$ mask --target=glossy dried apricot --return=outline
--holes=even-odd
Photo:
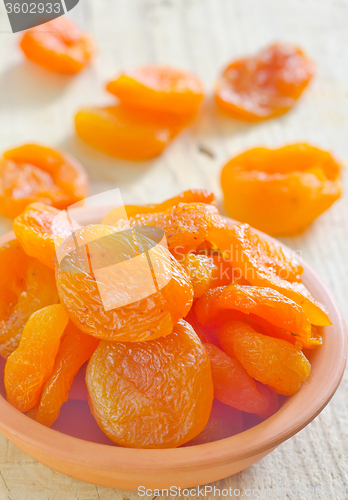
[[[81,165],[74,159],[66,154],[50,148],[35,144],[27,144],[5,152],[0,162],[0,212],[7,217],[13,218],[21,214],[29,203],[38,202],[53,206],[59,209],[66,208],[72,204],[82,200],[87,196],[88,182],[86,175]]]
[[[44,307],[58,302],[58,296],[55,282],[54,273],[35,259],[28,257],[20,246],[17,240],[13,240],[0,247],[0,297],[1,305],[0,328],[0,355],[6,359],[18,346],[19,342],[24,327],[31,314]]]
[[[224,310],[235,310],[248,315],[252,314],[265,319],[271,324],[292,332],[302,338],[309,340],[311,333],[311,326],[303,309],[294,302],[273,289],[269,288],[238,285],[237,284],[212,289],[205,293],[196,303],[194,307],[199,321],[204,324],[213,320]]]
[[[90,398],[91,410],[97,422],[106,435],[117,444],[135,448],[170,448],[179,446],[191,440],[202,431],[208,421],[213,401],[213,388],[209,358],[201,342],[189,324],[180,319],[170,335],[146,342],[138,343],[108,342],[102,341],[89,362],[86,374],[86,382]]]
[[[336,200],[340,198],[342,189],[341,168],[337,160],[328,152],[309,145],[300,143],[285,146],[278,149],[256,148],[247,151],[230,160],[223,168],[221,175],[221,184],[224,195],[224,203],[228,214],[236,220],[247,223],[260,230],[273,235],[292,235],[302,232],[319,216],[330,207]]]
[[[196,248],[206,239],[211,219],[209,209],[207,209],[208,205],[200,203],[180,203],[178,205],[159,213],[140,214],[126,220],[116,221],[113,224],[113,220],[109,216],[102,222],[112,225],[120,229],[127,227],[146,226],[155,226],[161,228],[165,234],[169,250],[176,255],[181,256]]]
[[[43,386],[39,400],[34,412],[34,419],[43,425],[50,427],[58,417],[63,403],[67,401],[72,383],[81,366],[92,356],[99,344],[99,340],[82,332],[70,321],[65,330],[54,364],[52,371]]]
[[[94,52],[94,45],[90,36],[81,32],[75,24],[65,16],[60,17],[42,25],[40,25],[26,31],[21,40],[20,45],[23,52],[28,59],[50,71],[59,73],[70,74],[78,73],[88,64]]]
[[[301,387],[310,374],[311,367],[309,362],[302,352],[288,342],[258,333],[245,323],[241,322],[231,322],[231,323],[223,325],[219,333],[219,339],[223,348],[228,354],[236,356],[251,377],[269,386],[278,393],[289,396],[295,394]]]
[[[157,112],[151,113],[129,109],[119,103],[118,105],[103,107],[91,107],[80,109],[75,116],[75,126],[77,135],[91,146],[109,155],[128,160],[147,160],[160,155],[169,142],[178,134],[187,123],[186,121],[163,112]]]
[[[188,253],[188,254],[181,256],[178,260],[188,276],[191,282],[194,292],[194,298],[200,298],[211,286],[212,279],[214,274],[217,275],[217,267],[212,259],[205,255],[199,255]]]
[[[183,192],[176,196],[165,201],[161,203],[156,204],[140,205],[126,205],[125,208],[128,217],[132,217],[136,215],[143,214],[158,212],[162,212],[172,208],[176,206],[180,203],[196,203],[215,204],[215,195],[211,192],[207,190],[201,189],[192,189]],[[112,212],[110,214],[112,217]],[[106,224],[109,223],[105,221]]]
[[[72,222],[70,225],[67,218],[63,218],[59,217],[60,211],[52,207],[43,204],[35,203],[30,205],[13,221],[13,230],[17,238],[27,255],[34,257],[49,268],[54,269],[54,265],[53,260],[56,254],[56,249],[73,231]]]
[[[46,307],[37,311],[31,315],[23,331],[18,348],[9,356],[6,363],[4,381],[6,392],[8,402],[17,409],[22,412],[26,412],[36,405],[39,399],[42,386],[47,379],[53,369],[54,363],[59,347],[61,337],[68,322],[68,317],[61,304],[54,304]]]
[[[249,375],[238,359],[229,356],[215,345],[209,344],[204,344],[210,360],[214,389],[214,396],[223,403],[238,409],[249,413],[264,414],[268,407],[268,401],[260,393],[253,378]]]
[[[293,108],[302,93],[309,83],[314,73],[314,64],[304,53],[300,48],[289,44],[283,44],[277,43],[265,49],[255,56],[234,61],[225,69],[216,86],[215,95],[216,102],[220,108],[235,118],[250,121],[257,121],[275,117],[283,114]]]
[[[78,230],[60,246],[56,266],[56,281],[60,299],[68,311],[70,317],[81,330],[98,338],[113,341],[144,341],[170,334],[177,321],[188,313],[192,304],[193,290],[186,273],[166,249],[152,240],[153,231],[157,228],[144,228],[149,231],[147,237],[142,227],[131,230],[115,232],[115,227],[92,225]],[[152,262],[149,268],[148,254]]]
[[[120,100],[125,106],[137,109],[145,109],[149,112],[156,111],[162,111],[175,114],[191,115],[196,113],[201,102],[204,96],[204,90],[202,84],[198,78],[192,73],[167,66],[156,65],[137,68],[123,73],[116,79],[107,84],[106,89]]]
[[[302,268],[297,265],[296,258],[293,263],[290,254],[282,253],[277,253],[278,260],[273,258],[274,251],[264,254],[264,249],[271,248],[259,237],[255,240],[255,234],[248,225],[237,225],[223,227],[217,228],[210,226],[208,238],[225,254],[227,254],[233,267],[240,270],[245,279],[255,286],[272,288],[293,301],[303,308],[311,324],[319,326],[332,325],[325,307],[314,299],[306,288],[296,277]],[[256,245],[255,241],[260,241],[262,245]]]

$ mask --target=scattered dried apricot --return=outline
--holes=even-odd
[[[226,210],[231,217],[239,221],[247,223],[260,230],[273,235],[290,235],[302,232],[319,216],[331,206],[341,196],[342,184],[340,163],[328,152],[306,144],[291,144],[278,149],[256,148],[247,151],[230,160],[223,168],[221,176],[221,184],[223,191]]]
[[[88,64],[94,52],[94,45],[92,39],[86,34],[81,32],[76,25],[65,16],[53,20],[43,25],[37,26],[25,32],[21,40],[20,45],[23,52],[28,59],[50,71],[59,73],[70,74],[78,73]]]
[[[138,343],[108,342],[102,341],[89,362],[86,375],[86,380],[90,398],[91,410],[100,427],[111,440],[120,445],[136,448],[170,448],[179,446],[191,440],[202,431],[208,421],[213,401],[213,388],[209,358],[201,342],[189,324],[180,319],[170,335],[146,342]]]
[[[293,395],[298,391],[308,377],[310,373],[311,366],[304,354],[290,343],[283,340],[277,339],[258,333],[245,323],[241,322],[231,322],[231,323],[223,325],[219,333],[219,339],[224,351],[231,355],[236,356],[251,377],[269,386],[280,394],[287,395]]]
[[[53,369],[47,380],[42,387],[41,395],[34,413],[36,421],[46,426],[50,427],[59,416],[61,406],[67,401],[70,388],[76,375],[81,367],[94,353],[99,343],[99,340],[82,332],[70,321],[66,328],[55,360]]]
[[[151,237],[153,228],[149,228],[149,238],[137,228],[133,230],[115,232],[115,227],[92,225],[78,230],[63,243],[58,251],[65,257],[56,262],[56,279],[59,296],[61,301],[69,312],[70,317],[81,330],[98,338],[113,341],[144,341],[170,334],[174,326],[180,318],[185,317],[191,307],[193,298],[193,289],[186,274],[178,263],[162,245],[155,245]],[[152,269],[150,269],[146,253],[150,254]],[[149,244],[154,247],[148,253]],[[75,240],[79,244],[75,248]]]
[[[50,148],[35,144],[27,144],[5,152],[0,162],[0,212],[7,217],[13,218],[21,214],[29,203],[40,202],[62,209],[84,199],[87,195],[88,183],[86,175],[81,165],[74,159],[66,154]]]
[[[118,105],[106,107],[94,107],[84,108],[78,111],[75,117],[75,125],[78,136],[91,146],[96,148],[107,154],[126,160],[144,160],[153,158],[161,154],[167,145],[181,130],[187,123],[181,119],[163,112],[157,112],[151,113],[129,109],[119,103]]]
[[[302,93],[309,83],[314,73],[314,64],[304,53],[300,48],[289,44],[283,44],[277,43],[265,49],[255,56],[234,61],[226,68],[216,86],[215,99],[220,108],[236,118],[248,121],[257,121],[275,117],[283,114],[293,108]]]
[[[150,111],[162,111],[175,114],[191,115],[196,113],[201,102],[204,96],[204,90],[201,82],[194,74],[167,66],[159,66],[149,66],[137,68],[123,73],[116,79],[107,84],[106,89],[111,93],[120,99],[121,102],[128,107]]]
[[[61,337],[68,322],[68,316],[60,304],[48,306],[32,314],[25,326],[21,338],[19,346],[9,357],[6,363],[4,380],[7,397],[8,402],[17,409],[22,412],[26,412],[35,406],[39,399],[42,386],[47,379],[53,369],[54,363],[59,347]]]

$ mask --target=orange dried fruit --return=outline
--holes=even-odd
[[[53,260],[56,254],[56,248],[74,231],[73,223],[69,223],[68,219],[59,217],[60,211],[52,207],[38,203],[34,203],[27,206],[23,213],[16,217],[13,223],[13,230],[17,238],[27,255],[37,258],[41,262],[49,268],[54,269],[54,265]]]
[[[86,374],[86,381],[90,398],[91,411],[100,427],[109,438],[119,445],[136,448],[170,448],[177,447],[189,441],[199,434],[208,422],[213,400],[213,388],[209,358],[201,342],[189,324],[180,319],[170,335],[146,342],[138,343],[108,342],[102,341],[89,362]]]
[[[55,282],[54,273],[48,269],[35,259],[28,257],[20,246],[17,240],[13,240],[1,246],[0,247],[0,297],[1,305],[0,328],[0,355],[6,359],[18,346],[24,326],[31,315],[36,311],[44,307],[58,302],[58,296]]]
[[[285,146],[277,149],[263,148],[255,148],[247,151],[230,160],[223,168],[221,175],[221,184],[224,195],[224,203],[228,214],[236,220],[247,223],[260,230],[273,235],[292,235],[302,232],[318,217],[340,198],[342,189],[341,167],[338,161],[328,152],[306,144],[297,143]]]
[[[180,203],[196,203],[215,204],[215,195],[208,190],[201,189],[191,189],[180,193],[180,194],[161,203],[155,204],[150,204],[141,206],[139,205],[126,205],[125,208],[128,217],[132,217],[140,214],[144,214],[158,212],[162,212],[172,208],[176,206]],[[112,211],[109,215],[112,216]],[[109,223],[105,221],[106,224]]]
[[[253,379],[247,372],[238,359],[229,356],[215,345],[209,344],[204,344],[210,360],[214,389],[214,396],[223,403],[248,413],[265,414],[269,404],[268,400],[263,397],[257,389],[256,383]]]
[[[201,102],[204,96],[204,90],[201,82],[195,75],[189,72],[167,66],[158,66],[147,66],[134,69],[123,73],[116,79],[107,84],[106,89],[118,98],[125,106],[137,109],[145,109],[150,112],[155,111],[162,111],[178,115],[191,115],[196,113]]]
[[[194,307],[199,321],[204,324],[213,321],[223,310],[235,310],[248,315],[253,314],[267,320],[271,324],[292,332],[302,338],[309,340],[311,333],[311,326],[303,309],[294,302],[273,289],[260,287],[237,285],[237,284],[212,289],[208,291],[196,302]]]
[[[269,386],[278,393],[288,396],[295,394],[298,391],[309,376],[311,367],[309,362],[302,352],[290,343],[286,341],[274,338],[258,333],[246,323],[240,322],[232,322],[223,325],[219,333],[219,338],[221,345],[226,353],[237,357],[250,376],[263,383]]]
[[[155,226],[162,229],[165,235],[169,250],[173,252],[176,256],[181,256],[195,249],[206,239],[211,219],[210,213],[207,205],[202,203],[178,203],[180,204],[168,209],[163,212],[142,214],[137,215],[126,220],[117,221],[113,222],[109,217],[103,221],[120,229],[127,227],[146,226]]]
[[[60,412],[61,407],[68,399],[70,389],[76,375],[84,363],[92,356],[99,344],[99,340],[82,332],[70,321],[65,330],[54,364],[52,371],[42,388],[41,395],[33,414],[36,421],[46,426],[50,427],[58,417]]]
[[[113,341],[144,341],[170,334],[177,321],[186,315],[191,308],[193,297],[193,289],[186,274],[178,263],[164,247],[156,244],[152,238],[156,228],[146,228],[147,237],[142,227],[115,233],[115,227],[92,225],[75,231],[74,235],[65,240],[59,249],[56,267],[56,281],[60,299],[68,311],[70,317],[81,330],[98,338]],[[149,266],[149,255],[152,267]]]
[[[227,254],[233,267],[240,270],[244,278],[248,280],[254,286],[271,288],[295,302],[304,309],[310,323],[319,326],[332,325],[324,306],[315,300],[307,289],[296,277],[302,271],[296,260],[292,260],[291,254],[287,255],[286,250],[277,253],[277,260],[274,256],[276,247],[270,246],[253,232],[248,225],[227,226],[223,228],[216,228],[210,225],[208,238],[225,254]],[[288,279],[282,279],[283,275]],[[260,245],[255,244],[259,241]]]
[[[68,74],[72,74],[80,72],[89,62],[94,52],[94,45],[90,36],[81,32],[75,24],[65,16],[60,17],[42,25],[37,26],[26,31],[21,40],[20,45],[23,52],[28,59],[48,70],[54,72]]]
[[[21,214],[29,203],[38,202],[53,206],[59,209],[63,209],[87,197],[88,183],[86,175],[82,167],[76,160],[62,152],[36,144],[27,144],[5,152],[0,162],[0,212],[7,217],[13,218]]]
[[[127,108],[121,104],[105,107],[91,107],[80,109],[75,116],[75,126],[77,135],[91,146],[109,155],[128,160],[145,160],[153,158],[161,154],[164,149],[168,144],[182,129],[187,124],[186,120],[161,112],[153,112],[139,111]]]
[[[290,44],[278,43],[265,49],[255,56],[234,61],[225,69],[216,86],[215,95],[216,102],[221,109],[235,118],[250,121],[257,121],[272,118],[283,114],[293,108],[302,93],[309,83],[314,73],[314,64],[299,47]]]
[[[59,347],[61,337],[68,322],[68,317],[60,303],[43,308],[31,315],[23,331],[19,346],[6,361],[4,381],[8,402],[17,409],[22,412],[26,412],[35,406],[39,399],[42,386],[49,376],[52,371],[54,363]]]
[[[191,253],[178,257],[178,261],[181,265],[190,279],[194,292],[194,298],[200,298],[211,286],[213,275],[217,275],[217,266],[215,266],[213,259],[205,255],[198,255]]]

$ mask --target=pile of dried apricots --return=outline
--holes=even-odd
[[[60,211],[41,203],[30,204],[14,221],[13,228],[16,238],[0,247],[1,307],[0,354],[6,358],[5,385],[8,401],[20,411],[49,427],[57,418],[77,372],[87,360],[86,378],[91,410],[101,429],[116,444],[129,447],[164,448],[210,441],[223,437],[219,423],[229,407],[239,433],[243,428],[243,415],[252,414],[266,419],[278,410],[280,403],[277,395],[290,396],[296,393],[307,379],[311,368],[305,352],[322,344],[320,327],[331,324],[325,308],[315,300],[301,282],[302,268],[292,253],[276,243],[265,241],[247,225],[228,223],[218,212],[213,194],[203,190],[190,190],[160,204],[143,206],[125,206],[128,220],[107,218],[108,222],[71,229],[70,224],[55,224]],[[124,305],[112,309],[103,307],[96,268],[112,266],[112,255],[104,250],[117,243],[132,264],[118,273],[113,293],[125,300]],[[134,236],[139,257],[149,240],[154,227],[162,229],[167,245],[152,245],[152,264],[157,287],[151,295],[132,301],[133,286],[143,286],[141,260],[134,259]],[[167,282],[162,288],[157,285],[165,274]],[[90,265],[94,258],[101,258],[97,265]],[[85,248],[87,257],[85,262],[81,248]]]

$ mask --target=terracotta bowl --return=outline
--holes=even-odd
[[[206,444],[166,450],[147,450],[122,448],[113,445],[100,430],[89,412],[83,374],[79,374],[70,392],[70,397],[53,428],[47,428],[33,421],[7,403],[3,385],[3,360],[0,365],[0,429],[8,439],[29,455],[52,469],[80,480],[107,487],[134,490],[141,486],[152,489],[174,486],[183,488],[206,484],[236,473],[252,465],[302,429],[320,413],[335,393],[343,374],[346,361],[347,339],[343,318],[331,292],[308,264],[304,263],[304,282],[316,299],[327,306],[333,326],[324,328],[324,345],[314,351],[311,358],[312,370],[309,379],[297,394],[288,399],[276,414],[258,425],[232,437]],[[9,234],[0,240],[4,242],[10,238]]]

